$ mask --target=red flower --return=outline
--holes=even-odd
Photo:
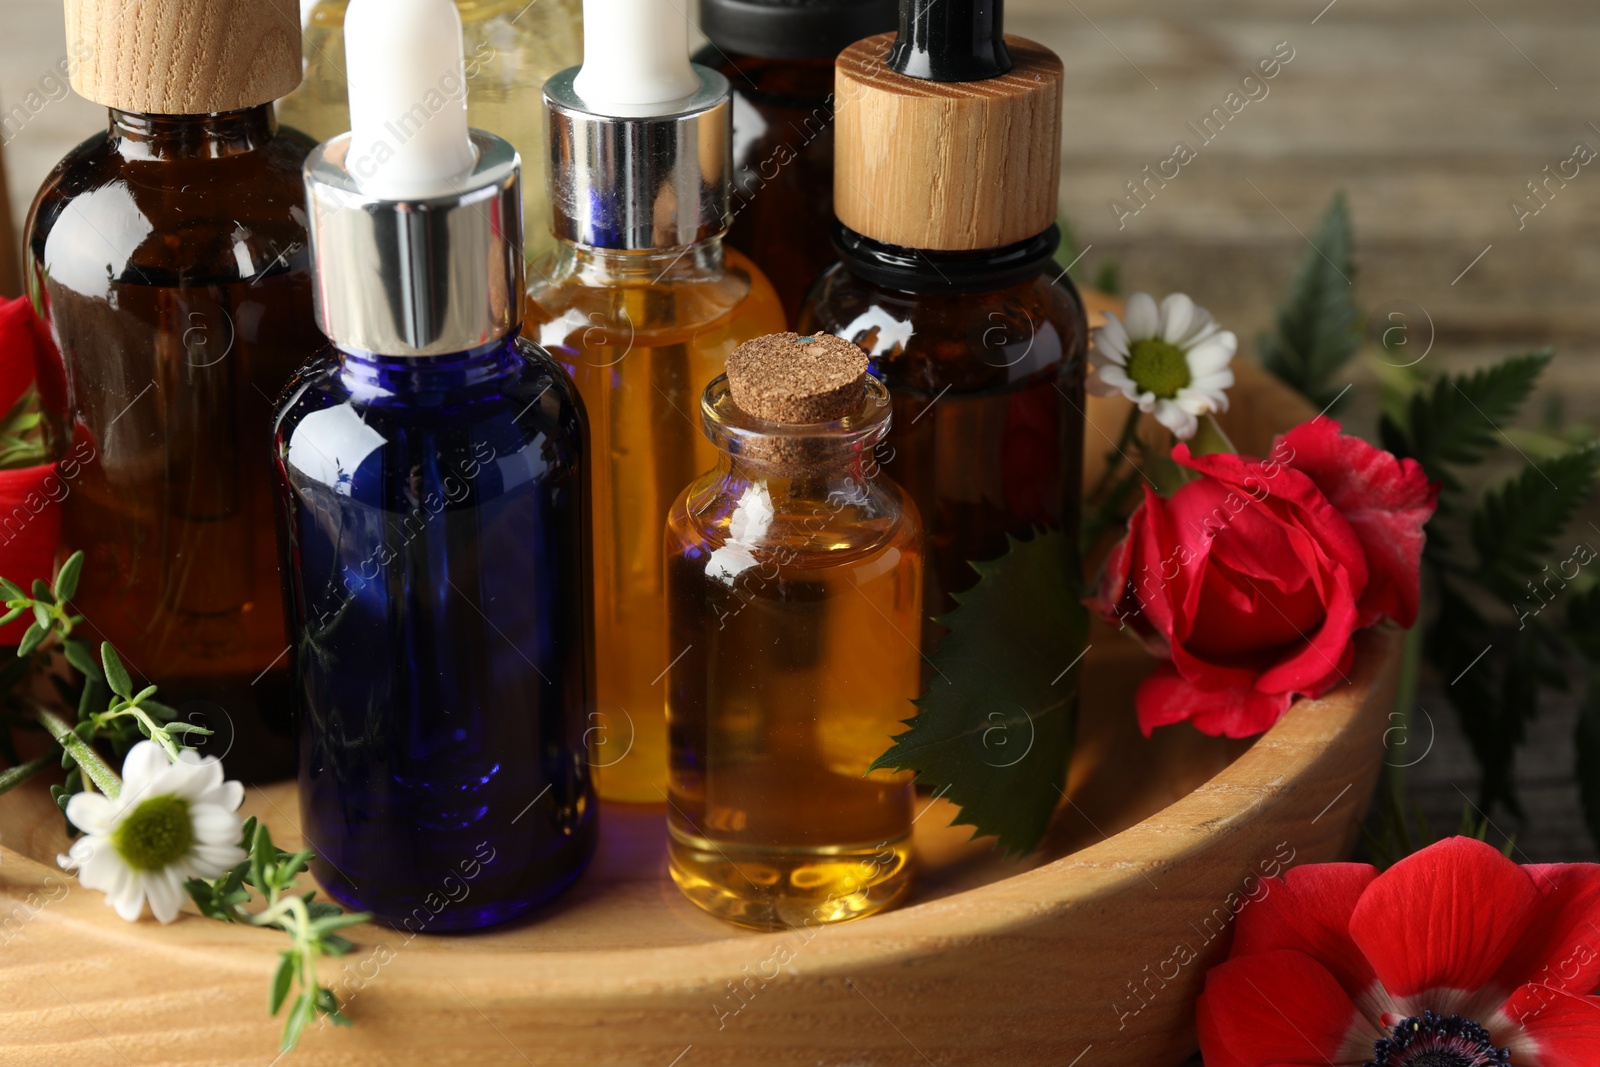
[[[1417,618],[1423,527],[1435,508],[1437,493],[1418,465],[1339,433],[1339,423],[1319,417],[1281,436],[1267,461],[1231,455],[1194,456],[1180,443],[1173,459],[1203,475],[1164,499],[1149,490],[1130,520],[1128,536],[1112,551],[1094,606],[1110,620],[1133,628],[1156,654],[1170,658],[1138,689],[1137,704],[1141,727],[1147,735],[1157,726],[1187,720],[1206,733],[1240,737],[1260,733],[1276,722],[1296,696],[1318,696],[1344,678],[1354,657],[1353,632],[1387,617],[1408,628]]]
[[[1520,867],[1483,842],[1451,837],[1401,861],[1382,874],[1366,864],[1330,864],[1302,867],[1264,883],[1269,891],[1240,912],[1231,957],[1211,970],[1197,1005],[1197,1027],[1206,1067],[1279,1067],[1285,1065],[1440,1067],[1593,1067],[1600,1062],[1600,997],[1589,996],[1600,984],[1600,864],[1576,864]]]
[[[65,491],[54,463],[13,470],[0,470],[0,575],[27,589],[35,579],[50,580],[60,539],[61,517],[58,503]],[[10,410],[34,381],[37,361],[58,361],[50,335],[25,296],[9,301],[0,300],[0,417]],[[18,645],[32,618],[24,617],[0,628],[0,646]]]

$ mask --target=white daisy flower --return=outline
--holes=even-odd
[[[65,814],[85,834],[57,861],[64,869],[77,869],[80,885],[105,892],[107,902],[124,920],[137,921],[147,899],[153,916],[163,923],[173,922],[187,896],[183,883],[190,878],[214,879],[245,860],[247,853],[239,845],[241,821],[236,813],[245,795],[242,783],[224,780],[222,764],[214,757],[204,757],[185,749],[173,763],[157,743],[143,740],[130,750],[124,762],[121,789],[115,800],[99,793],[78,793],[69,800]]]
[[[1088,379],[1089,390],[1100,395],[1123,394],[1146,413],[1151,413],[1180,439],[1189,439],[1196,433],[1200,416],[1227,409],[1226,390],[1234,384],[1234,375],[1229,366],[1238,344],[1234,333],[1219,328],[1209,313],[1180,292],[1165,297],[1158,308],[1151,295],[1135,292],[1125,301],[1125,322],[1106,311],[1107,326],[1095,328],[1091,364],[1095,373]]]

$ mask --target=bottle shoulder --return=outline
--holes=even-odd
[[[35,197],[26,223],[26,242],[34,267],[72,287],[93,289],[109,280],[150,285],[228,284],[272,273],[311,269],[301,168],[312,144],[304,136],[289,130],[251,151],[217,157],[152,160],[127,158],[107,132],[98,133],[73,149],[51,170]]]
[[[801,314],[799,328],[841,336],[861,346],[873,360],[874,370],[899,387],[955,384],[968,388],[999,387],[1051,373],[1080,373],[1087,353],[1089,337],[1083,302],[1070,278],[1045,273],[1016,284],[987,291],[947,293],[917,292],[884,288],[852,274],[843,264],[835,264],[816,283]]]

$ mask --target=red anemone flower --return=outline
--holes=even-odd
[[[59,502],[67,491],[54,462],[18,469],[0,470],[0,575],[27,589],[35,578],[50,581],[60,539],[61,521]],[[8,301],[0,297],[0,422],[34,382],[37,363],[56,353],[50,335],[25,296]],[[27,616],[0,627],[0,646],[17,646],[33,619]]]
[[[1363,864],[1326,864],[1293,869],[1239,915],[1231,957],[1211,970],[1197,1005],[1197,1027],[1206,1067],[1503,1067],[1593,1067],[1600,1064],[1600,997],[1590,996],[1600,985],[1600,864],[1519,866],[1485,843],[1459,837],[1439,842],[1382,872]]]

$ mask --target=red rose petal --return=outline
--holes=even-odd
[[[1211,690],[1201,689],[1181,675],[1171,662],[1161,664],[1153,674],[1142,682],[1136,694],[1136,707],[1140,728],[1147,737],[1159,726],[1188,720],[1200,731],[1214,736],[1247,737],[1262,733],[1277,721],[1289,707],[1292,697],[1288,694],[1267,694],[1248,686]]]
[[[1397,862],[1370,885],[1354,909],[1349,931],[1387,990],[1399,998],[1435,989],[1482,990],[1491,983],[1516,946],[1540,901],[1532,880],[1526,872],[1487,843],[1453,836]]]
[[[35,579],[50,580],[53,575],[54,561],[60,541],[61,508],[47,491],[46,481],[57,477],[54,463],[21,469],[0,471],[0,575],[27,590]],[[0,646],[16,646],[33,620],[27,615],[0,628]]]
[[[1518,989],[1507,1006],[1507,1014],[1521,1025],[1524,1032],[1503,1037],[1499,1030],[1491,1029],[1493,1036],[1511,1049],[1511,1063],[1535,1065],[1539,1067],[1593,1067],[1600,1062],[1600,998],[1574,995],[1549,987],[1530,985]]]
[[[1350,936],[1349,925],[1356,903],[1379,872],[1369,864],[1331,863],[1292,869],[1282,878],[1269,880],[1270,891],[1239,914],[1232,950],[1234,958],[1276,950],[1295,950],[1312,957],[1334,976],[1353,1001],[1365,993],[1377,979],[1374,970]]]
[[[34,381],[36,370],[36,350],[43,327],[39,325],[31,301],[25,295],[8,301],[0,299],[0,416],[10,410]]]
[[[1503,988],[1513,988],[1528,983],[1544,984],[1576,994],[1588,994],[1600,987],[1600,864],[1560,864],[1523,867],[1531,878],[1539,899],[1524,935],[1500,968],[1496,982]]]
[[[1425,539],[1424,526],[1436,508],[1438,487],[1430,484],[1420,465],[1411,459],[1402,460],[1359,439],[1341,434],[1338,422],[1322,417],[1294,428],[1278,442],[1293,453],[1286,463],[1309,476],[1333,506],[1346,518],[1361,543],[1369,568],[1369,580],[1360,601],[1362,628],[1387,615],[1407,629],[1415,622],[1420,594],[1419,565]]]
[[[1246,1067],[1282,1067],[1286,1065],[1313,1067],[1356,1067],[1371,1057],[1374,1044],[1382,1035],[1357,1009],[1333,975],[1312,958],[1299,952],[1279,950],[1229,959],[1208,972],[1203,994],[1197,1002],[1197,1028],[1205,1061],[1230,1062]]]

